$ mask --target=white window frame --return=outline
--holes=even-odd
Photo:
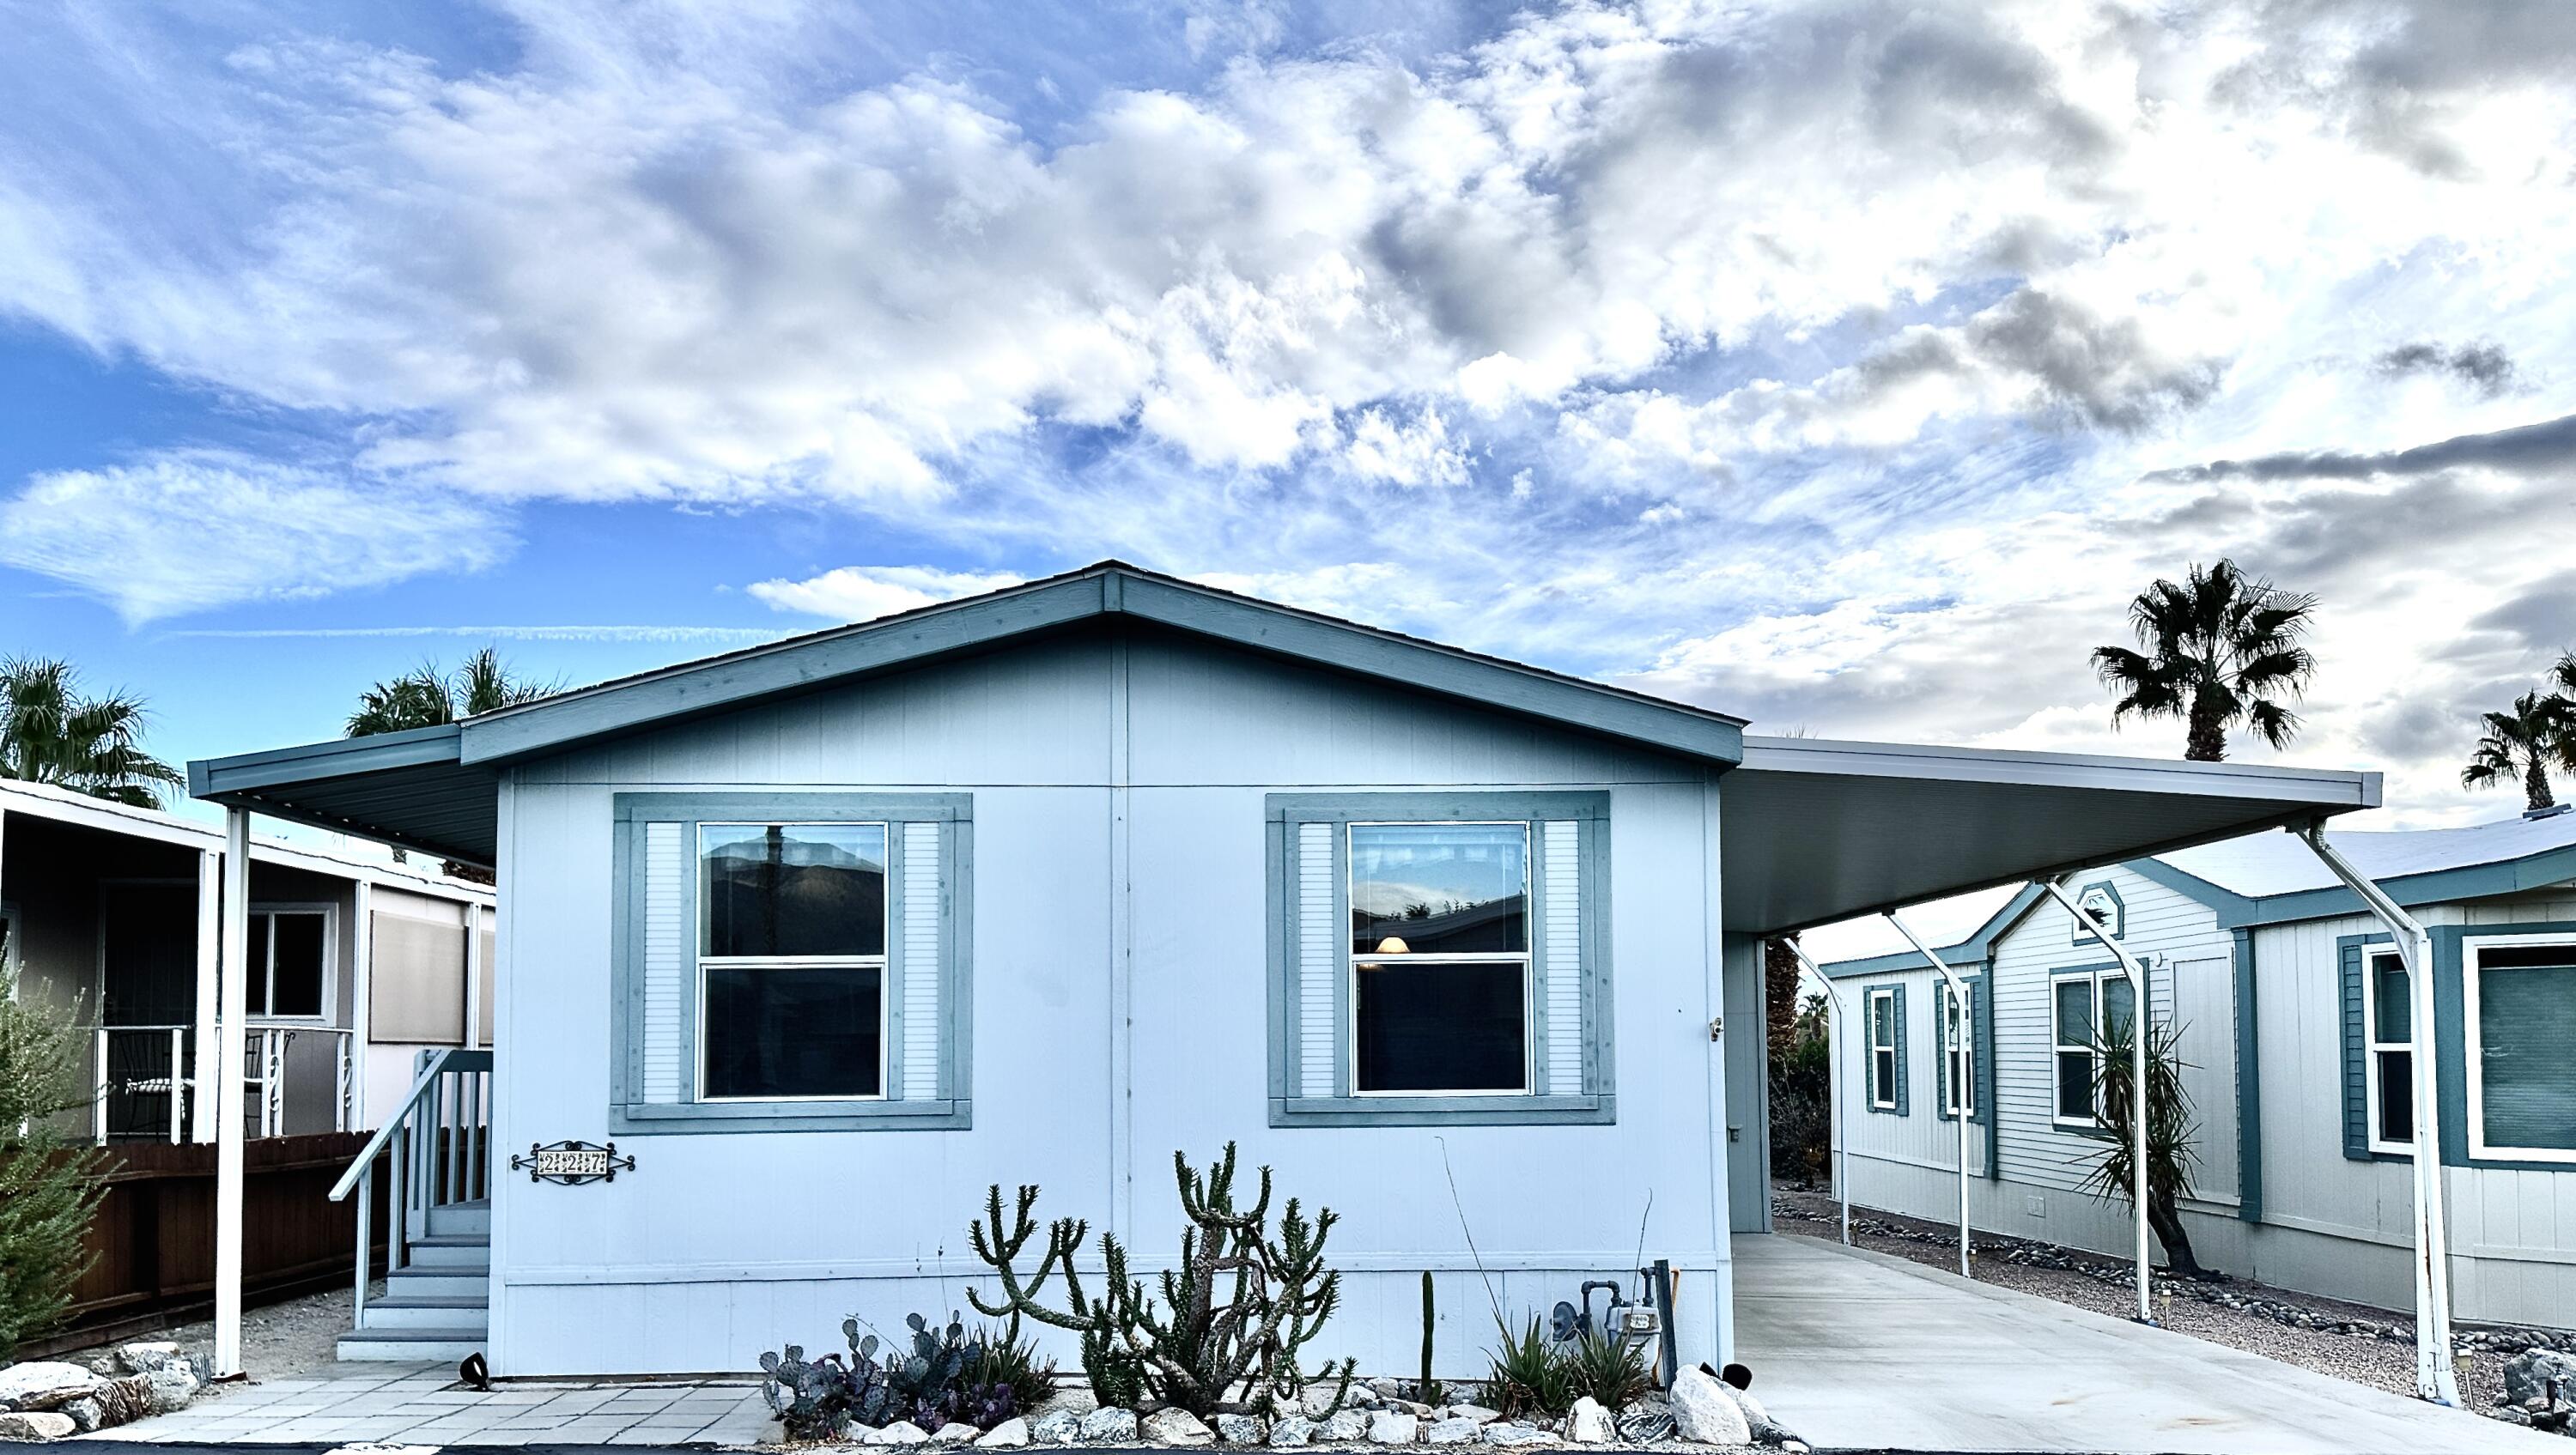
[[[1903,1073],[1903,1059],[1900,1048],[1895,1006],[1897,991],[1894,986],[1878,986],[1867,991],[1864,1011],[1868,1060],[1867,1072],[1870,1104],[1876,1110],[1894,1111],[1899,1104],[1898,1088],[1892,1083]],[[1879,1075],[1879,1056],[1887,1055],[1890,1072],[1884,1079]],[[1887,1033],[1887,1040],[1882,1044],[1878,1033],[1883,1023]],[[1888,1009],[1882,1023],[1878,1008],[1883,1002]]]
[[[2576,934],[2539,932],[2533,933],[2464,937],[2461,947],[2464,1058],[2467,1070],[2466,1109],[2471,1159],[2492,1159],[2576,1165],[2576,1151],[2552,1148],[2526,1148],[2489,1145],[2484,1136],[2483,1097],[2483,1043],[2479,1038],[2481,983],[2484,971],[2479,955],[2488,947],[2576,944]],[[2499,967],[2508,971],[2519,967]]]
[[[1382,820],[1350,820],[1342,825],[1341,844],[1344,904],[1354,904],[1357,862],[1354,832],[1370,828],[1495,828],[1516,830],[1522,837],[1522,895],[1525,945],[1521,952],[1409,953],[1398,956],[1363,954],[1348,947],[1348,926],[1339,929],[1345,944],[1342,968],[1349,1022],[1346,1028],[1350,1093],[1355,1099],[1378,1100],[1460,1097],[1534,1097],[1538,1082],[1534,960],[1534,942],[1539,922],[1531,891],[1530,862],[1538,847],[1531,823],[1525,820]],[[1358,1085],[1358,1064],[1361,964],[1391,963],[1411,964],[1518,964],[1522,1023],[1522,1088],[1463,1088],[1369,1091]]]
[[[272,1009],[254,1014],[246,1013],[246,1024],[255,1026],[332,1028],[338,1026],[339,931],[339,906],[332,902],[263,901],[249,906],[248,917],[269,919],[265,942],[267,948],[266,963],[259,968],[263,992],[262,1003]],[[316,914],[323,920],[320,1011],[317,1015],[282,1015],[274,1013],[277,935],[275,920],[278,915]]]
[[[2108,978],[2126,979],[2117,968],[2055,972],[2049,977],[2048,990],[2052,1033],[2050,1067],[2051,1123],[2057,1128],[2077,1130],[2097,1130],[2102,1126],[2103,1058],[2098,1048],[2106,1002],[2103,983]],[[2062,1056],[2079,1053],[2087,1055],[2090,1066],[2092,1114],[2082,1117],[2069,1116],[2064,1113]],[[2059,989],[2069,983],[2086,984],[2089,998],[2088,1016],[2093,1037],[2078,1043],[2065,1038]]]
[[[2381,944],[2362,947],[2362,1006],[2364,1053],[2364,1111],[2367,1146],[2374,1153],[2412,1155],[2413,1138],[2391,1139],[2384,1137],[2384,1080],[2380,1061],[2384,1052],[2405,1052],[2409,1057],[2410,1095],[2413,1090],[2413,1057],[2417,1052],[2415,1042],[2386,1042],[2379,1038],[2379,968],[2383,961],[2393,961],[2406,976],[2409,990],[2408,1016],[2410,1031],[2414,1028],[2414,1000],[2412,992],[2412,974],[2393,945]]]
[[[1952,988],[1945,980],[1939,984],[1944,1065],[1946,1078],[1943,1112],[1946,1117],[1975,1119],[1978,1110],[1975,1095],[1975,1038],[1973,1032],[1973,987]]]
[[[696,911],[690,953],[696,1003],[694,1069],[689,1099],[705,1104],[859,1103],[889,1101],[892,985],[890,963],[896,885],[893,881],[893,822],[873,820],[705,820],[697,821],[697,841],[688,847]],[[711,956],[705,950],[710,900],[705,888],[705,847],[709,830],[786,828],[876,828],[882,836],[887,880],[880,903],[885,922],[877,955],[769,956]],[[791,1096],[716,1096],[707,1094],[709,1040],[707,1011],[708,973],[711,968],[758,970],[790,968],[875,969],[879,977],[877,1091],[872,1094]]]

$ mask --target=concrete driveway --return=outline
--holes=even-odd
[[[2421,1454],[2571,1455],[2570,1442],[2344,1381],[2194,1338],[2134,1324],[1823,1240],[1779,1235],[1740,1235],[1734,1239],[1738,1357],[1755,1371],[1754,1390],[1776,1417],[1820,1448],[1961,1452],[2026,1451],[2120,1452],[2124,1455]]]

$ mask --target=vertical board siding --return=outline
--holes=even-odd
[[[936,1100],[940,1093],[939,1081],[942,1014],[939,989],[944,966],[941,938],[943,916],[941,826],[929,821],[902,824],[903,876],[901,895],[904,1029],[901,1099]]]
[[[674,1104],[682,1099],[680,1028],[687,936],[685,924],[689,897],[682,826],[676,822],[645,823],[644,928],[644,1101]]]
[[[1336,1092],[1335,976],[1341,957],[1337,952],[1342,936],[1335,923],[1335,826],[1328,823],[1312,822],[1299,825],[1295,856],[1298,893],[1299,1084],[1302,1096],[1329,1097]]]
[[[1572,821],[1549,821],[1543,824],[1543,879],[1545,898],[1541,919],[1544,935],[1544,1001],[1547,1027],[1545,1089],[1550,1094],[1580,1094],[1583,1089],[1582,963],[1581,946],[1581,865],[1578,850],[1579,825]]]

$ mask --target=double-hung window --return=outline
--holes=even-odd
[[[818,1130],[969,1125],[967,941],[971,923],[971,801],[965,794],[907,795],[747,793],[624,794],[616,797],[618,1055],[613,1059],[612,1122],[622,1131]]]
[[[2365,1105],[2369,1119],[2369,1143],[2372,1151],[2405,1152],[2412,1148],[2414,1119],[2414,1061],[2411,1032],[2413,1010],[2408,972],[2397,950],[2375,948],[2364,956],[2364,1021],[2367,1037]]]
[[[1869,1045],[1869,1103],[1874,1111],[1902,1112],[1904,1102],[1903,1005],[1900,985],[1870,987],[1866,996]]]
[[[2064,1127],[2096,1128],[2103,1122],[2101,1062],[2107,1042],[2127,1034],[2134,1019],[2135,994],[2125,974],[2117,966],[2067,972],[2054,977],[2051,982],[2054,1065],[2054,1124]]]
[[[1954,1119],[1962,1115],[1976,1117],[1975,1033],[1972,1014],[1962,992],[1953,990],[1946,982],[1939,985],[1938,994],[1942,1008],[1943,1072],[1943,1116]]]
[[[2576,939],[2562,934],[2471,937],[2463,942],[2463,1009],[2473,1040],[2467,1060],[2468,1127],[2472,1157],[2576,1164]]]
[[[1612,1120],[1606,924],[1607,796],[1599,793],[1458,793],[1271,796],[1271,1103],[1273,1125],[1596,1122]]]

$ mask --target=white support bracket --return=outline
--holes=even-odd
[[[1964,1278],[1972,1278],[1972,1237],[1969,1208],[1970,1190],[1969,1150],[1974,1091],[1972,1083],[1958,1086],[1960,1114],[1957,1118],[1957,1162],[1960,1272]],[[1972,1003],[1966,986],[1948,964],[1922,943],[1891,909],[1881,913],[1941,977],[1959,1007],[1962,1041],[1970,1045]],[[1948,1052],[1946,1006],[1935,1008],[1935,1044],[1946,1063]],[[1972,1052],[1962,1060],[1974,1060]]]
[[[2132,990],[2131,1148],[2135,1275],[2138,1323],[2152,1324],[2147,1135],[2149,1116],[2147,1065],[2147,1049],[2153,1017],[2149,980],[2145,963],[2124,948],[2054,880],[2034,881],[2073,917],[2076,927],[2090,936],[2116,959]]]
[[[1828,1028],[1830,1074],[1828,1080],[1829,1103],[1828,1114],[1837,1165],[1835,1182],[1840,1208],[1840,1238],[1847,1247],[1852,1243],[1850,1216],[1849,1141],[1844,1124],[1845,1109],[1849,1101],[1845,1086],[1844,1061],[1841,1050],[1849,1045],[1850,1032],[1846,1027],[1848,1004],[1841,991],[1794,939],[1783,940],[1798,963],[1824,986],[1831,1006]]]
[[[2452,1407],[2460,1404],[2451,1331],[2447,1243],[2438,1139],[2438,1111],[2432,944],[2428,931],[2327,841],[2321,819],[2294,831],[2342,883],[2353,891],[2389,932],[2408,973],[2413,1094],[2412,1157],[2414,1189],[2417,1379],[2419,1397]]]

